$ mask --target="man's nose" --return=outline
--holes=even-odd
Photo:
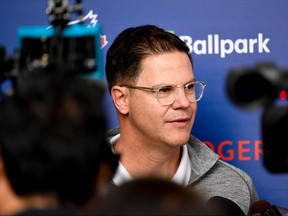
[[[172,105],[175,108],[183,107],[185,108],[189,107],[190,103],[190,102],[187,97],[185,91],[185,89],[183,88],[178,88],[177,91],[175,99]]]

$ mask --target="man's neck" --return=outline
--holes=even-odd
[[[171,147],[161,148],[157,148],[154,146],[164,146],[160,144],[158,145],[154,143],[152,147],[149,143],[145,143],[138,140],[132,139],[126,140],[122,136],[120,138],[114,147],[115,152],[121,156],[121,162],[126,169],[133,178],[138,178],[144,176],[151,176],[163,178],[171,180],[174,175],[179,165],[181,158],[181,147],[169,148]],[[133,140],[133,142],[130,141]]]

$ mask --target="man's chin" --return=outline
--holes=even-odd
[[[190,135],[189,133],[189,136],[185,135],[186,136],[178,136],[173,139],[171,139],[171,144],[175,145],[176,146],[182,146],[188,143]]]

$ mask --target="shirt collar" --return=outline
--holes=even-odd
[[[184,186],[187,186],[189,182],[191,171],[190,162],[187,147],[187,145],[184,145],[183,148],[181,159],[179,166],[177,170],[172,179],[172,181]]]

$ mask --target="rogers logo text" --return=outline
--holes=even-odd
[[[258,36],[255,38],[240,38],[235,40],[227,39],[223,39],[217,34],[209,34],[206,39],[200,40],[194,40],[189,36],[179,36],[180,39],[186,43],[189,48],[190,52],[199,55],[207,55],[213,54],[220,55],[221,58],[225,58],[228,55],[235,53],[239,54],[256,53],[254,52],[263,53],[270,53],[270,48],[269,50],[268,44],[271,38],[264,38],[262,33],[258,33]]]

